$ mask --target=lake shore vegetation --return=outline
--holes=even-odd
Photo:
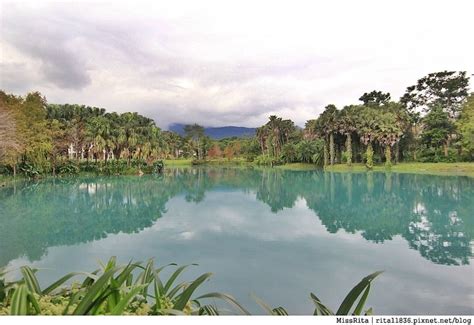
[[[203,127],[197,124],[185,125],[183,134],[162,130],[153,119],[131,112],[121,113],[109,112],[102,108],[73,104],[51,104],[38,92],[32,92],[23,97],[0,91],[0,174],[36,178],[48,175],[75,175],[81,173],[93,173],[103,175],[137,175],[156,172],[164,161],[164,166],[217,165],[266,166],[295,169],[322,168],[335,171],[388,170],[410,172],[432,172],[473,174],[470,165],[474,160],[474,94],[468,92],[469,76],[463,71],[442,71],[429,74],[410,86],[398,101],[392,100],[391,93],[375,90],[362,94],[359,99],[360,103],[345,106],[341,109],[330,103],[319,116],[307,121],[304,128],[296,126],[292,120],[272,115],[264,125],[257,128],[254,137],[212,139],[206,135]]]

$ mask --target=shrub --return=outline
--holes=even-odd
[[[436,148],[428,147],[429,148],[425,148],[420,151],[419,159],[417,159],[421,162],[456,162],[458,159],[457,151],[455,149],[451,148],[448,149],[448,156],[445,155],[444,150],[440,148]]]
[[[76,175],[78,174],[80,170],[78,165],[72,161],[69,160],[61,164],[57,167],[57,170],[58,174],[65,175]]]
[[[204,273],[192,281],[176,283],[179,276],[189,265],[178,267],[174,263],[156,268],[151,258],[146,264],[130,262],[126,265],[117,265],[116,258],[112,257],[106,264],[101,264],[101,268],[92,272],[75,272],[67,274],[46,288],[42,289],[36,276],[37,270],[26,266],[20,268],[22,279],[8,283],[5,279],[5,271],[0,270],[0,315],[218,315],[222,312],[214,305],[204,304],[207,299],[220,299],[229,304],[239,313],[247,315],[251,314],[230,295],[216,292],[209,293],[194,297],[195,291],[213,274]],[[311,293],[310,298],[314,305],[313,315],[368,315],[372,313],[372,308],[363,311],[371,286],[371,282],[382,272],[375,272],[362,279],[347,295],[335,313],[321,302],[315,294]],[[271,315],[289,315],[283,307],[272,308],[257,297],[253,297],[264,311]],[[170,277],[164,282],[161,276],[161,271],[168,267],[177,267]],[[70,285],[63,286],[67,281],[78,276],[83,276],[82,282],[74,282]]]
[[[254,161],[256,165],[263,166],[275,166],[284,164],[284,161],[280,158],[271,157],[268,155],[260,155],[256,157]]]

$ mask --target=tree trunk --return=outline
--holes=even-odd
[[[395,164],[398,164],[400,156],[399,144],[398,141],[395,145]]]
[[[334,140],[334,136],[332,132],[330,135],[329,146],[331,147],[329,148],[330,158],[330,164],[333,165],[334,165],[335,161],[335,157]]]
[[[448,145],[449,147],[448,140],[444,145],[444,153],[445,157],[448,157]]]
[[[350,166],[352,165],[352,146],[351,135],[350,133],[346,135],[346,145],[347,161],[347,165]]]
[[[329,165],[329,161],[328,144],[326,140],[325,139],[324,144],[323,156],[324,162],[324,167],[327,167]]]
[[[385,160],[386,158],[385,164],[387,167],[391,167],[391,146],[389,145],[388,144],[385,148]]]
[[[16,164],[17,163],[13,164],[13,175],[15,179],[16,176]]]
[[[367,144],[366,157],[366,166],[368,169],[372,169],[373,167],[373,148],[371,143],[369,142],[368,146]]]

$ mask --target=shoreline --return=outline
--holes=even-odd
[[[167,167],[176,168],[184,168],[204,166],[219,167],[236,167],[244,168],[246,167],[264,169],[269,168],[277,170],[298,171],[306,171],[317,170],[330,172],[347,173],[362,173],[369,172],[364,164],[358,163],[349,166],[345,164],[337,164],[323,168],[310,163],[289,163],[272,167],[256,165],[255,163],[249,162],[242,159],[224,160],[211,160],[194,165],[192,159],[177,159],[173,160],[164,160],[165,170]],[[474,163],[470,162],[462,162],[458,163],[399,163],[388,168],[383,165],[375,165],[371,172],[386,172],[443,176],[464,176],[474,178]],[[17,175],[15,178],[10,175],[0,175],[0,188],[13,181],[28,180],[29,178],[23,175]],[[89,172],[80,172],[76,175],[67,175],[55,176],[59,178],[81,176],[108,176],[104,174],[96,174]],[[131,176],[136,175],[136,172],[128,172],[117,176]],[[43,175],[37,179],[43,179],[53,177],[52,175]]]
[[[395,164],[388,168],[383,165],[375,165],[371,172],[390,172],[401,173],[418,174],[444,176],[461,176],[474,177],[474,163],[468,162],[462,162],[458,163],[403,163]],[[359,173],[368,171],[364,164],[359,163],[348,166],[345,164],[339,164],[326,167],[325,170],[331,172],[354,172]]]

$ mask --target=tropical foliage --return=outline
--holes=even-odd
[[[146,264],[130,262],[126,265],[117,265],[116,258],[112,257],[106,264],[101,264],[101,268],[91,272],[75,272],[67,274],[42,290],[36,275],[37,270],[26,266],[20,267],[21,277],[18,281],[9,282],[4,279],[5,271],[0,271],[0,315],[219,315],[224,311],[215,304],[208,303],[210,299],[219,299],[231,305],[234,309],[233,313],[248,315],[251,314],[230,295],[216,292],[196,296],[195,291],[212,276],[211,272],[203,274],[192,281],[177,282],[178,278],[189,265],[177,267],[174,263],[156,268],[151,258]],[[357,315],[372,313],[371,309],[364,310],[372,280],[382,272],[376,272],[364,278],[350,291],[337,311],[337,315]],[[335,315],[311,292],[310,297],[315,306],[313,315]],[[272,308],[256,296],[255,301],[270,315],[289,315],[283,307]],[[164,281],[161,273],[167,267],[176,267],[175,271]],[[66,284],[70,280],[81,276],[83,281]]]
[[[123,113],[107,112],[102,108],[66,104],[62,105],[48,104],[43,96],[37,92],[30,93],[23,97],[0,92],[0,162],[2,173],[21,173],[33,177],[43,174],[71,173],[72,169],[64,166],[76,165],[73,169],[81,170],[82,162],[93,163],[97,172],[110,171],[109,162],[115,161],[114,173],[129,173],[149,167],[159,160],[188,157],[196,160],[196,164],[205,163],[207,159],[221,159],[229,161],[237,158],[263,165],[274,165],[292,162],[303,162],[326,166],[342,163],[350,165],[356,162],[363,163],[370,169],[376,164],[383,163],[388,167],[401,161],[444,162],[473,160],[473,95],[468,92],[469,78],[465,72],[445,71],[429,74],[408,88],[399,101],[392,101],[390,93],[375,90],[363,94],[359,99],[363,104],[348,105],[339,110],[334,104],[327,105],[319,117],[306,122],[304,129],[299,128],[291,120],[271,115],[267,123],[257,129],[254,138],[234,138],[214,141],[205,135],[204,128],[197,124],[185,125],[184,136],[158,128],[153,120],[136,113]]]

